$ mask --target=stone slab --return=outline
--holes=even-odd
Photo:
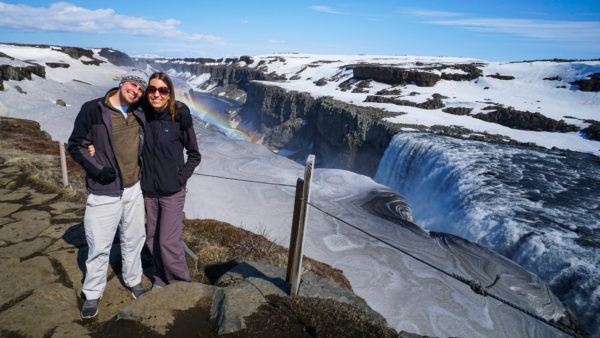
[[[52,209],[60,214],[64,213],[65,211],[77,209],[84,209],[85,205],[82,203],[71,202],[65,201],[60,201],[49,205]]]
[[[61,265],[66,274],[66,277],[73,287],[78,295],[82,288],[82,283],[84,275],[83,268],[84,268],[85,258],[82,258],[81,261],[78,261],[78,249],[70,249],[50,252],[48,255],[49,256]],[[80,262],[81,264],[81,269],[80,266]]]
[[[48,220],[52,217],[51,216],[47,211],[39,210],[27,210],[23,211],[20,211],[12,214],[11,217],[17,220],[22,221],[43,220]]]
[[[28,193],[20,192],[15,192],[17,191],[6,194],[4,194],[0,195],[0,202],[15,202],[23,199],[29,195]]]
[[[0,285],[0,307],[44,285],[52,283],[58,280],[50,261],[47,257],[38,256],[22,262],[17,258],[0,259],[0,269],[3,273],[3,279]]]
[[[0,173],[5,174],[16,174],[21,172],[21,170],[18,166],[14,166],[8,165],[10,166],[5,166],[0,168]]]
[[[49,219],[40,219],[42,220],[37,220],[19,221],[3,225],[0,229],[0,239],[10,243],[15,243],[35,238],[42,232],[50,226],[50,222]]]
[[[69,289],[58,283],[51,283],[35,290],[32,295],[14,306],[1,313],[0,314],[0,326],[5,330],[15,332],[24,336],[39,338],[45,337],[50,334],[52,330],[59,326],[75,322],[80,319],[76,297],[72,289]]]
[[[54,240],[46,237],[38,237],[31,241],[27,241],[4,247],[0,248],[0,257],[11,257],[24,258],[32,255],[43,250],[50,245],[51,245]]]
[[[22,206],[21,204],[9,203],[0,203],[0,217],[3,217],[8,216],[13,213],[20,209]]]
[[[57,194],[46,194],[36,193],[38,194],[31,195],[28,201],[28,205],[33,206],[39,205],[41,204],[45,204],[59,195]]]

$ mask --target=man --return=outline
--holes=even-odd
[[[86,299],[81,310],[81,318],[91,318],[97,315],[99,301],[106,285],[110,251],[117,228],[119,229],[122,258],[122,276],[125,283],[131,290],[133,298],[137,298],[146,291],[142,283],[141,251],[145,242],[144,203],[139,180],[145,118],[143,111],[136,104],[144,94],[147,79],[147,75],[135,70],[123,76],[118,88],[114,88],[107,92],[105,96],[85,103],[76,118],[73,130],[68,142],[68,150],[73,159],[85,169],[88,194],[84,219],[85,234],[89,250],[86,262],[86,273],[82,291]],[[90,144],[94,145],[95,153],[92,157],[87,149]]]

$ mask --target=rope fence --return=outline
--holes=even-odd
[[[265,185],[277,186],[289,188],[296,188],[296,201],[294,209],[292,240],[289,248],[290,252],[287,275],[288,281],[292,286],[292,296],[297,293],[302,257],[302,243],[304,224],[306,219],[307,205],[372,239],[385,244],[389,247],[433,269],[470,287],[473,292],[482,296],[492,298],[506,305],[554,328],[572,337],[581,337],[570,329],[548,320],[520,306],[500,297],[489,291],[489,288],[493,287],[499,279],[498,275],[493,283],[487,286],[482,286],[480,282],[445,270],[417,256],[389,241],[372,234],[353,224],[329,212],[320,206],[310,201],[310,179],[315,156],[311,155],[307,164],[305,175],[305,180],[299,178],[296,185],[247,179],[195,172],[193,174],[199,176]],[[61,159],[61,166],[63,170],[63,185],[68,186],[63,145],[59,143]],[[312,163],[308,164],[312,156]],[[290,279],[295,277],[295,281]],[[308,178],[308,182],[304,181]]]

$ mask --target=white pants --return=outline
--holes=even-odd
[[[121,197],[104,196],[89,194],[86,205],[84,223],[86,238],[89,250],[86,265],[87,270],[82,291],[88,299],[100,299],[105,288],[110,251],[117,228],[120,230],[120,243],[122,258],[122,277],[126,285],[131,287],[140,283],[142,278],[141,253],[145,240],[145,221],[144,202],[139,181],[131,187],[125,188]]]

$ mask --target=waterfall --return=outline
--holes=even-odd
[[[590,155],[541,150],[525,147],[502,145],[417,133],[403,133],[395,136],[382,157],[375,177],[376,181],[388,186],[405,197],[412,209],[415,222],[428,230],[446,232],[474,241],[507,257],[543,278],[557,295],[572,308],[581,322],[593,332],[598,332],[600,321],[597,315],[600,311],[600,179],[600,164],[596,158]]]

